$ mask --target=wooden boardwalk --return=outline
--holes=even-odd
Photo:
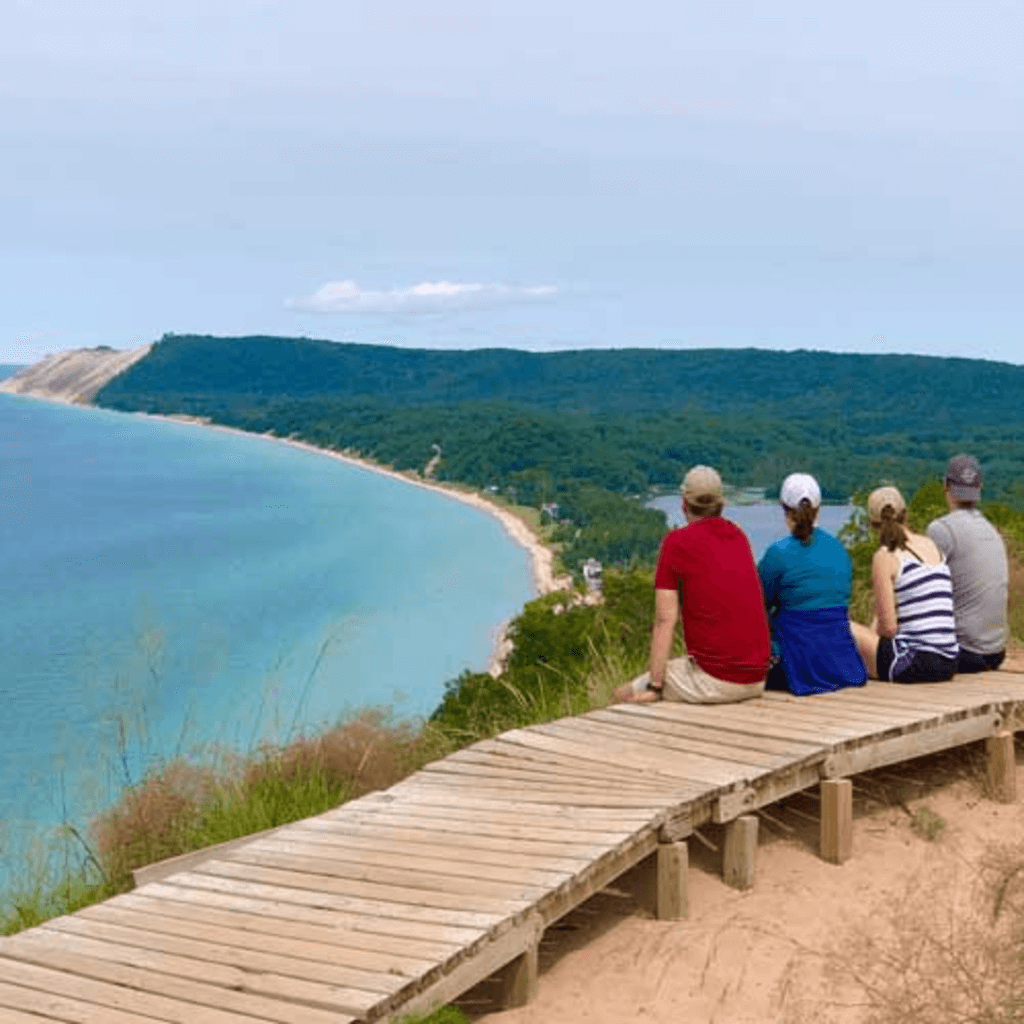
[[[907,687],[879,683],[823,696],[796,698],[774,693],[742,704],[620,706],[504,734],[439,760],[392,788],[223,851],[154,883],[0,941],[0,1024],[62,1022],[217,1024],[340,1024],[432,1009],[499,971],[507,1005],[523,1004],[535,989],[538,940],[546,927],[640,861],[656,854],[659,917],[680,917],[686,914],[686,837],[704,822],[726,823],[725,872],[734,885],[751,883],[757,819],[746,813],[810,786],[822,787],[822,854],[839,863],[850,854],[850,774],[983,739],[988,741],[991,783],[998,798],[1014,799],[1013,732],[1024,728],[1024,675],[996,672],[940,684]]]

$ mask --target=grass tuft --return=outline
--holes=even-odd
[[[921,838],[929,842],[934,842],[940,839],[944,833],[947,826],[946,821],[927,806],[921,806],[916,811],[911,821],[911,829]]]

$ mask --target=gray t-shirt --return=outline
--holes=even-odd
[[[946,557],[951,572],[954,595],[954,612],[958,641],[965,650],[980,654],[994,654],[1005,650],[1008,635],[1007,618],[1008,566],[1005,545],[1000,535],[978,509],[958,509],[934,521],[928,526],[927,533]]]

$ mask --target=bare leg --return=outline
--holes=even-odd
[[[850,622],[850,629],[859,652],[871,678],[878,679],[877,662],[877,653],[880,637],[875,631],[859,623]]]

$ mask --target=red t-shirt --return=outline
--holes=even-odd
[[[766,677],[770,653],[770,639],[761,586],[748,539],[738,526],[720,516],[709,516],[670,532],[662,542],[655,579],[656,589],[679,590],[681,617],[687,651],[704,671],[724,681],[746,684],[758,682]]]

